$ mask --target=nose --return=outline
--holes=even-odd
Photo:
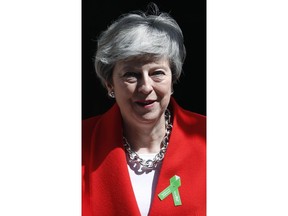
[[[149,75],[143,75],[141,81],[139,83],[138,91],[144,94],[148,94],[152,92],[151,91],[153,90],[153,82],[150,77]]]

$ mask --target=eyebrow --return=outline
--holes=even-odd
[[[122,68],[122,70],[128,71],[127,70],[129,71],[130,70],[140,70],[141,69],[141,65],[140,67],[135,65],[136,66],[133,66],[129,64],[130,65],[124,65]]]
[[[142,69],[142,67],[141,65],[139,66],[135,64],[134,65],[128,64],[124,65],[123,65],[121,69],[126,71],[133,70],[137,70],[135,71],[140,70]],[[157,65],[159,64],[153,66],[152,65],[150,69],[154,70],[157,69],[157,70],[160,69],[166,70],[168,69],[167,67],[163,65]]]

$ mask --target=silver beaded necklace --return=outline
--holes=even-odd
[[[168,146],[170,133],[171,133],[173,125],[172,126],[171,118],[171,114],[169,110],[167,109],[166,108],[165,115],[165,124],[166,130],[165,135],[161,143],[161,148],[160,150],[155,156],[151,161],[151,159],[145,160],[139,156],[136,152],[132,150],[131,145],[130,145],[124,135],[123,137],[124,147],[128,154],[129,159],[134,162],[140,163],[143,166],[149,169],[151,169],[157,166],[158,163],[163,160],[165,154]]]

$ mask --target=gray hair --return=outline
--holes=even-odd
[[[176,21],[167,13],[159,11],[157,6],[154,4],[150,7],[152,13],[147,12],[137,11],[122,15],[107,28],[107,30],[101,33],[98,39],[98,45],[95,60],[95,67],[97,75],[104,86],[106,82],[111,83],[112,79],[113,68],[117,62],[133,58],[141,57],[156,58],[167,57],[169,61],[172,74],[172,80],[174,84],[179,79],[182,72],[182,68],[186,55],[186,53],[182,31]]]

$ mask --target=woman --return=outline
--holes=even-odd
[[[115,104],[106,113],[87,119],[83,121],[82,173],[83,193],[82,215],[129,215],[133,216],[142,215],[193,215],[202,216],[206,215],[206,120],[205,116],[185,110],[179,106],[173,96],[173,85],[180,77],[184,60],[186,55],[182,32],[176,21],[168,13],[160,13],[156,5],[151,3],[148,12],[135,12],[123,15],[104,31],[99,37],[95,63],[96,72],[111,98],[115,98]]]

